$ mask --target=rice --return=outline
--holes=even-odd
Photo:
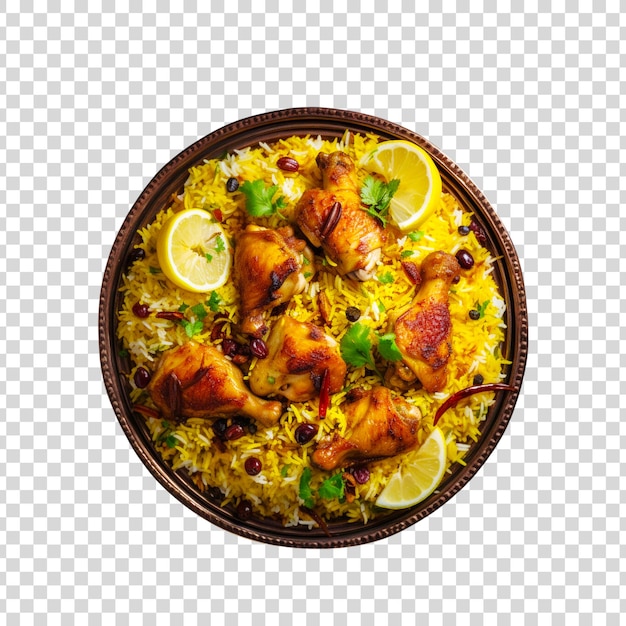
[[[214,294],[193,294],[177,288],[161,274],[156,253],[156,238],[164,222],[179,210],[197,208],[220,213],[223,228],[231,240],[246,224],[243,193],[225,191],[229,177],[252,181],[262,178],[268,184],[278,185],[288,205],[280,214],[291,222],[295,203],[306,189],[322,185],[315,159],[319,151],[344,150],[357,164],[379,141],[375,135],[346,134],[339,140],[328,141],[318,137],[293,137],[232,152],[221,159],[211,159],[191,168],[182,195],[173,197],[171,205],[139,232],[145,257],[134,263],[122,280],[123,305],[118,315],[118,338],[133,364],[128,377],[132,402],[148,408],[146,424],[156,448],[173,469],[187,471],[199,490],[217,494],[223,507],[248,499],[258,515],[279,518],[285,526],[316,525],[300,508],[299,487],[304,468],[310,468],[312,493],[332,474],[312,468],[309,459],[316,443],[335,431],[345,435],[348,427],[342,408],[347,389],[356,386],[368,388],[381,383],[377,375],[360,368],[349,367],[344,390],[332,396],[325,420],[319,420],[319,431],[311,444],[297,445],[294,434],[299,423],[317,422],[317,402],[290,403],[276,426],[246,432],[240,439],[217,446],[211,420],[194,418],[178,425],[156,417],[150,395],[135,386],[133,377],[138,366],[154,371],[161,352],[190,340],[181,324],[152,315],[142,320],[131,311],[137,301],[149,305],[151,312],[180,310],[191,323],[198,319],[193,307],[204,307],[203,330],[193,341],[220,345],[222,338],[210,339],[215,320],[219,319],[225,336],[238,338],[239,294],[231,280]],[[481,374],[485,383],[502,381],[506,362],[499,351],[504,335],[505,305],[493,276],[494,260],[472,233],[461,237],[457,227],[470,224],[471,216],[451,194],[443,193],[438,209],[420,228],[420,236],[389,240],[377,265],[375,278],[363,284],[338,275],[327,258],[316,256],[317,275],[304,292],[292,298],[285,313],[297,319],[322,325],[317,296],[322,291],[330,302],[331,322],[324,330],[339,341],[350,325],[344,313],[350,305],[361,309],[360,322],[378,333],[386,333],[391,310],[410,304],[416,290],[403,271],[401,261],[407,259],[419,265],[428,254],[439,249],[454,254],[462,247],[470,252],[476,262],[450,290],[449,306],[452,320],[452,355],[448,364],[448,387],[434,395],[417,388],[404,394],[405,399],[420,409],[423,416],[418,437],[421,444],[432,429],[434,411],[449,395],[472,384],[475,374]],[[339,517],[364,523],[384,512],[373,505],[389,478],[403,465],[403,455],[367,464],[371,476],[365,484],[356,486],[355,501],[316,498],[315,511],[327,520]],[[460,462],[481,435],[481,424],[494,400],[491,392],[467,398],[445,413],[438,424],[446,435],[449,470]],[[301,164],[297,174],[284,172],[275,165],[278,159],[289,154]],[[262,461],[261,474],[249,477],[244,468],[245,459],[254,455]],[[254,221],[269,228],[284,225],[284,219],[277,215]],[[469,320],[467,311],[478,308],[484,313],[479,320]]]

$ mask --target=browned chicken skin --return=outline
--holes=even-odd
[[[289,301],[292,296],[303,291],[307,282],[302,270],[305,255],[311,261],[313,257],[304,240],[296,238],[291,227],[285,227],[274,230],[250,224],[237,238],[234,256],[234,277],[238,285],[241,297],[241,328],[244,333],[260,338],[267,329],[264,319],[265,313],[277,306]]]
[[[323,176],[323,189],[312,189],[305,191],[296,207],[296,217],[299,227],[314,247],[322,247],[329,258],[336,263],[338,272],[342,275],[348,274],[359,280],[367,280],[372,276],[384,242],[384,231],[378,221],[362,209],[354,164],[348,155],[339,151],[331,154],[319,153],[316,160]]]
[[[249,383],[253,392],[260,396],[279,394],[295,402],[301,402],[313,398],[319,394],[324,371],[328,368],[330,377],[329,393],[336,393],[342,389],[346,373],[346,365],[341,357],[339,345],[333,338],[327,335],[318,327],[310,323],[300,322],[284,314],[272,327],[266,342],[269,352],[268,357],[257,362],[250,376]]]
[[[451,321],[448,303],[448,295],[450,284],[460,270],[459,264],[454,256],[440,251],[429,254],[421,265],[421,285],[417,294],[407,310],[399,314],[394,325],[397,346],[402,354],[403,360],[390,366],[387,375],[388,382],[402,386],[402,382],[412,382],[417,378],[428,392],[432,393],[445,388],[447,380],[447,363],[451,353]]]
[[[418,444],[417,433],[421,418],[421,413],[418,408],[410,404],[400,397],[394,398],[389,389],[379,386],[367,391],[355,390],[349,393],[342,407],[344,412],[347,424],[346,436],[342,437],[336,433],[329,439],[320,443],[312,455],[312,462],[321,469],[329,471],[356,463],[396,455],[409,450]]]
[[[215,417],[241,414],[254,418],[266,426],[271,426],[277,422],[282,412],[282,405],[278,402],[267,401],[253,395],[245,386],[241,371],[216,348],[212,346],[190,342],[181,346],[169,350],[163,353],[157,370],[153,376],[148,389],[155,404],[166,417],[179,421],[194,417]]]

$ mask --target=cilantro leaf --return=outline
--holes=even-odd
[[[394,283],[394,279],[392,274],[390,272],[386,272],[378,277],[379,282],[383,284],[389,284]]]
[[[180,312],[184,312],[190,306],[183,302],[179,307],[178,310]]]
[[[344,491],[345,485],[341,474],[339,473],[328,478],[323,481],[318,490],[318,495],[324,499],[331,499],[336,498],[340,499],[344,497]]]
[[[475,308],[479,313],[479,319],[483,317],[484,317],[486,309],[486,308],[490,302],[490,300],[486,300],[481,305],[477,300],[475,304]]]
[[[166,445],[170,448],[174,448],[178,443],[178,440],[174,435],[170,434],[165,440]]]
[[[370,329],[359,322],[353,324],[340,341],[340,349],[343,360],[350,365],[357,367],[368,365],[371,369],[376,370],[375,364],[372,355],[372,343],[369,337],[370,333]]]
[[[410,250],[403,250],[401,253],[401,258],[406,258],[412,256],[414,253],[414,251]]]
[[[386,225],[389,206],[391,200],[398,188],[400,183],[400,179],[393,179],[388,184],[372,176],[368,176],[364,181],[361,190],[361,202],[368,207],[366,210],[372,216],[380,220],[384,226]]]
[[[184,329],[188,337],[192,338],[195,335],[201,332],[203,328],[203,321],[199,320],[192,322],[185,320],[181,320],[180,322]]]
[[[207,253],[206,252],[205,257],[207,261],[207,262],[211,262],[213,260],[213,256],[211,254]]]
[[[190,308],[192,309],[191,310],[194,314],[199,320],[203,320],[207,315],[207,311],[202,303],[199,303]]]
[[[225,249],[225,244],[223,239],[221,235],[218,235],[216,240],[216,244],[215,251],[219,253],[224,251]]]
[[[246,209],[249,214],[254,217],[259,217],[270,216],[286,206],[285,200],[281,197],[274,203],[273,199],[276,193],[279,189],[278,185],[273,185],[267,188],[262,178],[254,181],[245,181],[240,185],[239,190],[244,193],[246,200]]]
[[[304,503],[305,507],[312,508],[314,505],[314,500],[313,495],[310,484],[312,475],[312,470],[306,466],[303,470],[300,480],[299,487],[299,497]]]
[[[291,466],[291,464],[285,464],[281,469],[280,473],[283,478],[287,476],[290,468]]]
[[[219,309],[219,305],[221,301],[219,296],[216,291],[212,291],[209,300],[205,304],[209,307],[212,312],[217,312]]]
[[[379,354],[385,359],[389,361],[398,361],[402,359],[402,355],[396,343],[394,333],[388,333],[383,335],[379,336],[378,349]]]
[[[359,367],[370,362],[371,358],[371,342],[369,339],[370,329],[357,322],[350,328],[342,338],[340,342],[340,347],[342,358],[347,363],[355,367]]]
[[[420,240],[424,235],[425,234],[421,231],[415,231],[408,233],[408,235],[407,235],[411,241],[416,242]]]

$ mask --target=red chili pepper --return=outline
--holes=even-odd
[[[135,404],[133,408],[135,411],[145,416],[159,419],[161,416],[157,411],[151,408],[139,404]]]
[[[330,395],[330,373],[328,368],[326,368],[323,374],[320,391],[319,408],[319,418],[321,419],[325,418],[327,413],[327,409],[329,405]]]
[[[184,319],[184,313],[177,311],[162,311],[156,313],[156,317],[162,319],[173,321],[178,321]]]
[[[217,208],[213,210],[213,214],[215,218],[218,222],[223,222],[223,214],[221,210],[222,209]]]
[[[505,384],[493,383],[492,384],[488,384],[472,386],[458,391],[448,398],[437,410],[433,421],[433,425],[436,425],[443,413],[463,399],[471,395],[484,392],[501,391],[515,391],[514,387]]]

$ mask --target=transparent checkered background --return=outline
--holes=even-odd
[[[624,427],[620,420],[624,306],[624,219],[620,214],[626,157],[624,100],[625,20],[614,3],[465,1],[441,3],[383,2],[310,1],[278,0],[157,3],[105,2],[74,3],[25,1],[5,3],[0,19],[0,441],[0,613],[7,624],[227,624],[355,623],[370,624],[618,624],[625,610]],[[98,351],[97,308],[102,274],[111,244],[130,206],[158,169],[195,140],[243,116],[294,106],[325,106],[356,110],[383,117],[426,136],[461,166],[487,195],[510,231],[522,260],[529,299],[531,332],[530,353],[523,391],[507,433],[484,467],[465,489],[429,518],[390,539],[359,547],[322,552],[273,548],[226,533],[188,511],[157,484],[137,458],[118,425],[102,384]]]

